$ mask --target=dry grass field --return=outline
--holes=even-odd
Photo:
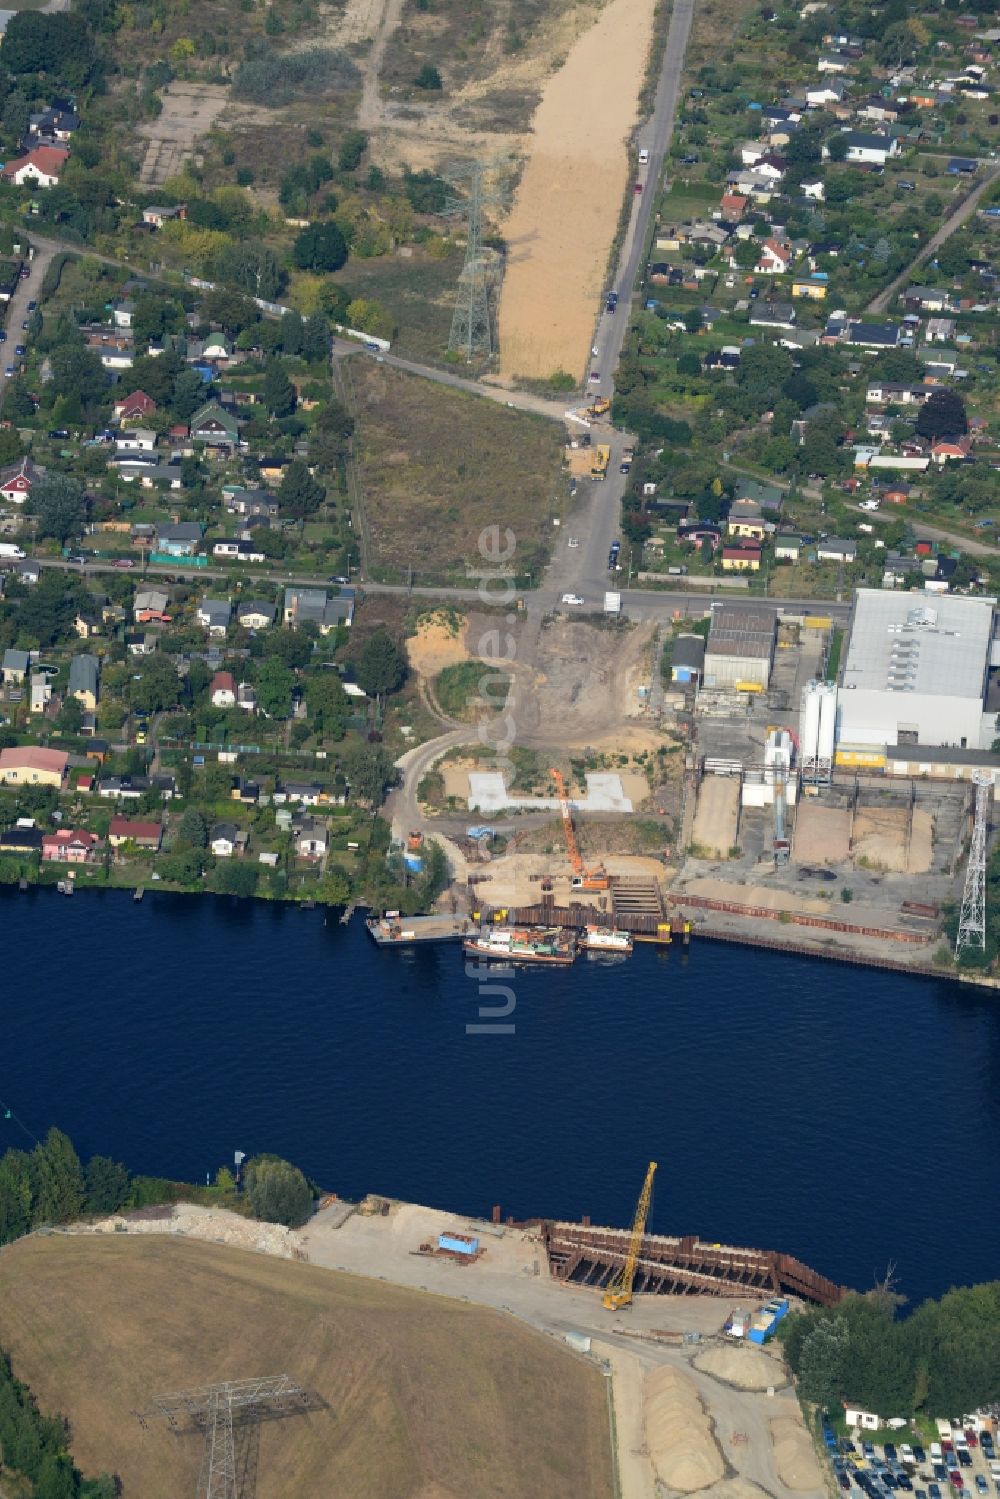
[[[157,1238],[83,1236],[22,1239],[0,1255],[0,1342],[44,1409],[70,1418],[74,1458],[86,1472],[115,1471],[122,1479],[125,1499],[172,1499],[195,1491],[201,1447],[199,1436],[176,1436],[155,1420],[143,1431],[131,1414],[158,1392],[268,1373],[287,1373],[326,1401],[326,1408],[262,1427],[258,1490],[274,1499],[467,1499],[610,1499],[612,1488],[606,1394],[600,1373],[510,1318],[483,1309],[314,1267],[207,1244]]]
[[[470,587],[485,568],[478,542],[486,527],[510,528],[516,538],[515,569],[536,571],[547,556],[553,534],[552,517],[563,512],[565,485],[561,483],[562,434],[556,423],[369,361],[351,360],[352,404],[359,428],[356,437],[372,577],[392,582],[403,580],[410,565],[419,584],[459,581]]]

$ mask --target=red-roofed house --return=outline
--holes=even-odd
[[[24,156],[7,163],[2,170],[2,178],[19,186],[48,187],[58,184],[61,172],[69,156],[69,151],[63,148],[42,145],[36,148]]]
[[[968,436],[957,438],[942,438],[932,444],[930,455],[933,461],[939,465],[954,459],[960,460],[968,457],[971,450],[971,440]]]
[[[81,792],[88,793],[93,791],[95,780],[95,775],[86,773],[79,776],[76,783],[76,789]]]
[[[743,194],[724,194],[721,199],[720,206],[724,218],[730,221],[737,222],[743,218],[749,202],[748,196]]]
[[[109,831],[109,842],[113,848],[118,848],[127,843],[132,843],[140,848],[159,850],[162,834],[162,826],[156,822],[133,819],[122,816],[117,816],[111,819]]]
[[[724,571],[759,571],[762,558],[761,546],[748,542],[740,546],[725,546],[722,551],[722,563]]]
[[[755,270],[759,274],[782,274],[786,272],[792,259],[792,250],[787,246],[771,238],[767,238],[763,243]]]
[[[0,471],[0,496],[9,503],[24,504],[28,497],[33,483],[43,476],[41,471],[28,455],[18,463],[9,466]]]
[[[0,750],[0,783],[14,785],[49,785],[59,788],[65,776],[69,758],[68,754],[62,751],[28,745]]]
[[[236,686],[234,678],[229,672],[219,671],[214,676],[210,685],[210,694],[213,705],[222,708],[236,706]]]
[[[98,858],[101,841],[96,835],[88,831],[61,828],[53,832],[44,834],[42,840],[42,859],[76,864],[92,862]]]
[[[122,423],[141,420],[157,410],[157,403],[142,390],[137,390],[121,400],[114,402],[114,414]]]

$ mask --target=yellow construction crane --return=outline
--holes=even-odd
[[[613,1311],[621,1310],[631,1304],[633,1283],[651,1198],[653,1179],[657,1166],[657,1162],[650,1162],[639,1199],[630,1237],[630,1241],[625,1263],[608,1284],[603,1299],[603,1308]]]

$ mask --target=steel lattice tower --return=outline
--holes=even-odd
[[[975,788],[974,821],[967,871],[955,948],[955,959],[959,958],[965,947],[976,947],[985,952],[986,877],[987,821],[992,781],[989,775],[977,770],[973,777]]]
[[[148,1411],[136,1414],[144,1427],[149,1417],[163,1417],[177,1434],[194,1429],[204,1434],[204,1446],[196,1499],[252,1499],[256,1484],[256,1470],[260,1423],[322,1407],[322,1402],[311,1396],[286,1374],[189,1389],[154,1397]]]
[[[448,198],[444,212],[450,216],[463,216],[466,221],[467,245],[465,258],[459,281],[448,346],[449,350],[463,355],[470,362],[476,357],[488,360],[495,353],[489,294],[494,264],[492,258],[484,254],[482,243],[484,209],[499,206],[503,196],[486,190],[485,177],[508,160],[504,156],[488,161],[479,160],[449,169],[443,174],[454,187],[467,186],[467,195]]]

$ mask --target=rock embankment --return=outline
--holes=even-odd
[[[179,1203],[168,1207],[112,1216],[81,1228],[79,1231],[101,1233],[117,1232],[178,1235],[247,1249],[287,1259],[306,1259],[300,1233],[280,1225],[246,1218],[238,1214],[187,1203]]]

